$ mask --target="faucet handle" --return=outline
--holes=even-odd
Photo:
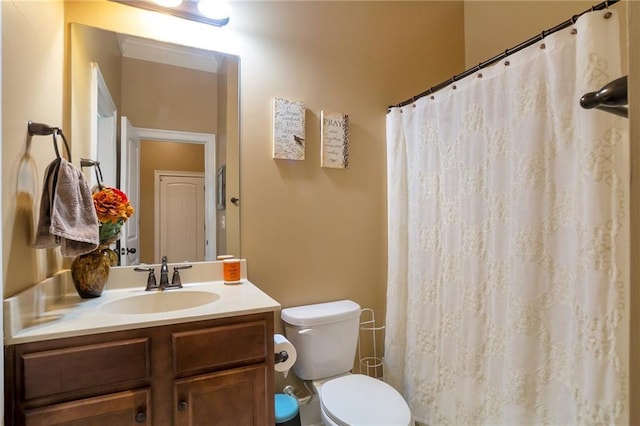
[[[145,291],[153,290],[159,288],[157,284],[155,275],[154,268],[150,267],[146,268],[140,267],[136,267],[135,266],[134,271],[139,272],[148,272],[147,285]]]
[[[185,269],[192,268],[193,265],[189,264],[184,264],[186,265],[182,265],[178,266],[178,265],[174,266],[174,270],[172,278],[171,286],[173,287],[173,286],[181,288],[182,287],[181,280],[179,273],[179,270]]]
[[[186,264],[182,265],[176,265],[174,266],[174,270],[179,270],[192,268],[193,265],[189,264]]]

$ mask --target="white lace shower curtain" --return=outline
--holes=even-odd
[[[579,108],[579,97],[621,76],[617,12],[607,9],[582,15],[574,26],[551,35],[534,46],[525,49],[412,105],[391,110],[387,117],[389,253],[385,355],[385,379],[404,394],[417,421],[430,425],[548,425],[626,424],[628,420],[628,181],[628,138],[625,119],[604,112]]]

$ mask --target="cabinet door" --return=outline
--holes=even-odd
[[[129,391],[53,405],[46,407],[30,410],[25,413],[25,426],[38,426],[63,425],[72,426],[139,425],[151,425],[150,414],[150,392],[147,388],[141,390]]]
[[[273,402],[266,391],[267,371],[265,365],[242,368],[177,380],[174,387],[175,410],[174,423],[177,426],[213,425],[218,426],[264,426],[268,424],[268,413],[269,401]]]

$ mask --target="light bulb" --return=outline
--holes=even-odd
[[[200,0],[197,5],[199,12],[206,17],[217,20],[224,20],[229,18],[231,13],[231,8],[227,1],[221,0]]]
[[[182,2],[182,0],[152,0],[152,2],[164,7],[175,7],[179,6]]]

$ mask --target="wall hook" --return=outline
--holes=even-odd
[[[97,184],[99,189],[102,190],[104,186],[102,185],[103,177],[100,166],[100,162],[96,160],[81,158],[81,168],[88,167],[94,167]]]
[[[57,135],[60,135],[63,141],[68,156],[69,162],[72,162],[70,150],[67,140],[62,131],[59,127],[53,127],[43,123],[34,122],[30,120],[28,122],[28,132],[29,136],[43,136],[52,135],[53,139],[54,149],[56,154],[56,158],[61,158],[57,143]]]
[[[28,134],[31,136],[44,136],[53,134],[56,128],[48,126],[47,124],[34,122],[30,120],[28,122]]]

